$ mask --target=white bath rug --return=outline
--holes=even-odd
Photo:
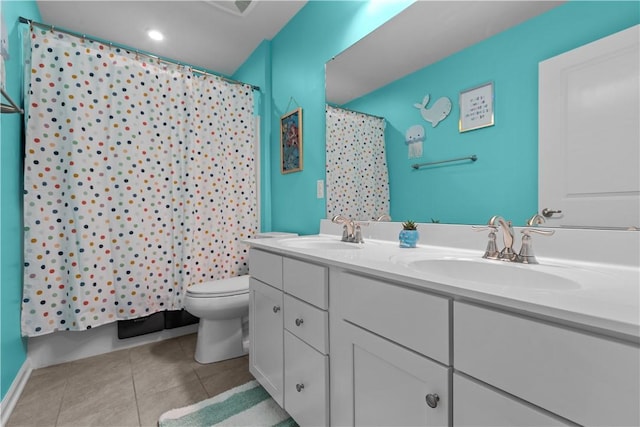
[[[162,414],[158,422],[159,427],[193,427],[232,426],[255,427],[259,426],[298,427],[295,422],[270,396],[267,391],[254,380],[208,399],[186,407],[174,409]]]

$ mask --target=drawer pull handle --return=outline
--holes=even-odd
[[[274,306],[273,308],[273,312],[276,313],[278,313],[280,310],[281,309],[280,306]]]
[[[296,326],[301,326],[304,322],[302,318],[297,318],[295,321]]]
[[[297,392],[301,392],[304,388],[304,384],[300,383],[298,384],[296,384],[296,388]]]
[[[439,394],[429,394],[427,395],[426,396],[426,401],[428,406],[432,408],[436,408],[440,399],[438,395]]]

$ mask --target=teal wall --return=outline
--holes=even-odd
[[[391,216],[396,220],[412,219],[427,222],[433,218],[445,223],[485,223],[491,216],[499,214],[521,225],[537,211],[538,125],[538,62],[639,23],[640,6],[638,2],[582,2],[572,1],[477,44],[393,83],[376,92],[349,103],[346,107],[387,118],[386,143],[390,180]],[[467,89],[492,80],[495,88],[495,126],[462,133],[458,131],[458,98],[460,90]],[[453,107],[451,114],[435,128],[421,118],[420,111],[412,106],[420,102],[428,92],[431,96],[429,107],[441,96],[452,99]],[[427,134],[422,158],[409,160],[404,136],[408,126],[422,124]],[[477,163],[464,162],[413,170],[410,164],[459,157],[472,154],[478,155]]]
[[[333,57],[413,2],[405,0],[392,2],[332,1],[309,1],[273,39],[271,45],[272,90],[271,103],[271,129],[268,148],[271,154],[269,162],[271,182],[270,194],[271,208],[271,225],[273,230],[312,234],[318,232],[320,219],[325,218],[325,199],[316,199],[316,180],[325,179],[325,63]],[[280,170],[279,121],[280,116],[300,106],[303,111],[303,171],[283,175]]]
[[[1,250],[1,281],[0,285],[1,337],[0,347],[1,395],[3,399],[26,358],[26,340],[21,338],[20,325],[20,315],[22,291],[22,169],[21,116],[17,114],[2,114],[0,118],[1,122],[0,166],[1,170],[1,227],[0,232]],[[35,1],[6,1],[2,0],[1,4],[4,21],[9,38],[10,59],[5,61],[6,73],[6,89],[12,99],[21,104],[21,68],[17,18],[22,16],[36,20],[41,19]]]

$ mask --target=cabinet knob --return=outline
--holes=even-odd
[[[278,313],[280,310],[281,309],[280,306],[274,306],[273,308],[273,312],[276,313]]]
[[[301,326],[304,322],[302,318],[297,318],[295,321],[296,326]]]
[[[304,388],[304,384],[300,383],[298,384],[296,384],[296,388],[297,392],[301,392]]]
[[[436,408],[440,399],[438,395],[439,394],[429,394],[427,395],[426,396],[426,402],[428,406],[432,408]]]

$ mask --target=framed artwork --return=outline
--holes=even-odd
[[[459,132],[464,132],[494,125],[494,87],[493,82],[489,82],[482,85],[460,92],[459,103],[460,114],[459,123]]]
[[[303,148],[302,117],[302,109],[298,108],[284,115],[280,119],[280,133],[281,155],[281,170],[282,174],[301,171],[303,167]]]

